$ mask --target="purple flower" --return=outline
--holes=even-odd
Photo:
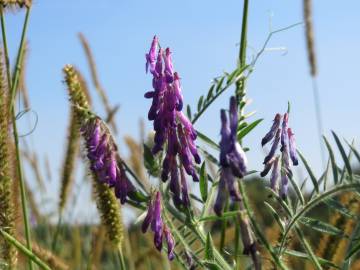
[[[273,123],[273,124],[270,130],[264,137],[261,142],[262,146],[263,146],[273,139],[274,136],[278,129],[280,125],[281,117],[281,116],[278,112],[275,117]]]
[[[263,171],[259,174],[263,177],[273,168],[270,180],[271,184],[270,183],[271,187],[274,191],[276,189],[276,185],[279,175],[278,171],[279,157],[274,158],[277,148],[281,142],[280,152],[281,150],[281,179],[280,196],[284,199],[286,198],[288,191],[288,187],[289,177],[292,177],[292,172],[290,166],[290,157],[294,166],[298,165],[298,161],[296,153],[296,149],[294,135],[292,131],[288,126],[289,114],[285,113],[282,120],[282,124],[280,128],[281,114],[276,114],[273,125],[272,125],[271,129],[265,136],[262,140],[262,146],[273,139],[272,145],[271,149],[269,153],[265,158],[263,163],[265,166]],[[274,137],[275,129],[276,131],[275,139]]]
[[[221,119],[222,125],[221,130],[220,153],[220,164],[223,168],[226,167],[230,167],[233,174],[237,177],[243,177],[246,173],[246,169],[247,159],[243,150],[240,145],[237,141],[237,125],[238,127],[237,118],[237,108],[236,101],[235,97],[231,97],[230,102],[230,125],[229,125],[225,111],[221,109]]]
[[[127,177],[122,164],[117,159],[117,149],[109,132],[105,125],[101,122],[100,118],[95,118],[87,121],[81,128],[81,132],[84,137],[87,150],[87,156],[90,162],[90,168],[92,172],[100,182],[108,184],[110,187],[114,187],[116,197],[119,198],[122,204],[126,202],[126,198],[130,192],[134,192],[135,188]]]
[[[280,140],[281,133],[281,129],[278,129],[276,133],[275,138],[272,145],[271,149],[269,153],[265,158],[263,164],[267,164],[274,156],[279,144]]]
[[[164,233],[167,244],[168,254],[168,258],[169,260],[173,260],[175,256],[174,252],[175,242],[175,241],[170,231],[167,226],[164,226],[163,233]]]
[[[147,233],[146,232],[148,229],[151,223],[153,218],[153,214],[154,210],[152,202],[150,200],[146,216],[142,224],[142,226],[141,228],[143,233]]]
[[[185,192],[186,189],[179,183],[178,170],[183,167],[187,174],[192,177],[194,181],[199,181],[194,163],[200,164],[201,160],[195,144],[196,132],[191,123],[182,112],[183,104],[183,97],[181,91],[180,78],[177,72],[174,72],[170,48],[168,48],[164,51],[160,48],[156,54],[158,40],[152,42],[150,51],[146,56],[147,65],[151,67],[154,66],[153,79],[153,91],[146,92],[144,97],[153,99],[148,115],[148,119],[152,121],[155,132],[154,141],[152,152],[154,155],[163,150],[166,145],[166,155],[163,161],[161,177],[164,182],[170,177],[170,187],[174,197],[174,203],[179,206],[181,197],[179,193]]]
[[[277,183],[279,175],[278,166],[279,168],[279,156],[277,156],[274,161],[270,179],[270,185],[271,189],[276,190]]]
[[[155,36],[154,35],[150,50],[148,54],[146,54],[146,71],[147,73],[150,65],[150,71],[152,74],[155,70],[156,54],[158,43],[158,38]]]
[[[220,174],[219,189],[214,208],[214,210],[217,215],[221,215],[226,195],[226,186],[232,201],[239,201],[240,197],[235,176],[242,178],[246,173],[246,168],[247,160],[244,152],[237,140],[238,116],[236,97],[231,97],[230,99],[229,122],[225,110],[220,110],[221,123],[220,159],[221,170]]]
[[[298,165],[298,160],[296,150],[296,146],[295,141],[294,134],[291,129],[292,128],[288,128],[287,132],[288,134],[289,141],[289,145],[290,157],[294,166]]]
[[[283,119],[281,133],[281,147],[280,151],[283,151],[283,149],[285,146],[287,142],[287,136],[288,120],[288,113],[285,113]]]
[[[173,260],[175,255],[174,256],[175,241],[170,231],[164,223],[162,219],[161,212],[161,195],[159,191],[157,191],[154,199],[149,202],[147,213],[145,218],[142,224],[142,232],[145,233],[151,224],[151,229],[154,234],[154,245],[160,252],[162,249],[163,240],[164,236],[167,243],[168,255],[169,260]]]

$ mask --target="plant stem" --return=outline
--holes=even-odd
[[[51,268],[44,262],[28,249],[13,237],[11,235],[0,229],[0,233],[6,240],[7,241],[13,245],[19,250],[32,261],[36,263],[41,269],[47,270],[51,270]]]
[[[125,270],[127,269],[126,266],[123,254],[123,252],[122,247],[120,242],[117,246],[118,256],[120,263],[120,268],[121,270]]]
[[[24,54],[25,40],[27,29],[29,18],[31,8],[27,6],[25,18],[22,31],[21,37],[20,44],[17,56],[15,68],[15,73],[14,73],[11,87],[9,86],[11,90],[10,97],[11,97],[9,107],[9,112],[13,111],[15,98],[20,76],[21,67],[22,59]]]
[[[244,0],[243,11],[242,22],[242,26],[240,42],[239,56],[239,60],[238,64],[240,68],[241,68],[245,67],[246,63],[246,58],[247,38],[247,34],[248,14],[249,0]],[[241,102],[245,96],[245,86],[246,78],[243,78],[236,83],[236,96],[240,109],[240,117],[242,114]]]
[[[22,60],[25,42],[25,38],[29,17],[30,11],[29,6],[26,11],[25,21],[23,26],[21,38],[13,80],[11,83],[10,68],[6,34],[5,20],[1,8],[1,23],[2,35],[4,46],[4,50],[6,65],[7,73],[8,85],[11,90],[11,98],[9,104],[9,109],[11,113],[12,119],[13,134],[15,145],[17,168],[17,173],[19,178],[20,186],[21,201],[22,207],[26,239],[27,249],[31,252],[31,247],[30,228],[28,218],[26,198],[24,181],[22,168],[20,154],[18,133],[17,130],[15,110],[14,105],[14,101],[19,80],[21,68],[21,64]],[[29,269],[32,270],[33,268],[31,260],[29,262]]]

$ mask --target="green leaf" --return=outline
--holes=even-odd
[[[220,149],[219,145],[212,140],[204,134],[200,132],[197,129],[196,131],[199,138],[200,139],[216,150],[219,150]]]
[[[351,181],[352,181],[352,171],[349,159],[348,159],[345,151],[340,141],[340,140],[334,131],[332,131],[333,136],[338,147],[341,155],[345,164],[345,166],[347,170]]]
[[[149,174],[153,176],[158,176],[159,171],[159,167],[149,147],[145,144],[143,145],[144,151],[143,155],[144,159],[144,164]]]
[[[18,249],[22,254],[35,263],[42,269],[45,270],[49,270],[52,269],[36,255],[30,250],[21,243],[16,239],[12,236],[6,232],[4,230],[0,229],[0,233],[5,240]]]
[[[210,261],[214,260],[214,248],[212,238],[210,233],[209,231],[206,237],[205,250],[205,259]]]
[[[205,161],[204,161],[201,167],[200,172],[200,181],[199,181],[201,197],[203,202],[206,202],[208,193],[208,181],[206,169],[205,165]]]
[[[210,100],[213,96],[213,92],[215,87],[215,84],[213,84],[210,88],[207,95],[206,100],[206,101]]]
[[[200,111],[201,110],[204,98],[203,94],[199,99],[197,106],[197,110]]]
[[[355,218],[356,216],[352,213],[351,212],[348,208],[344,206],[338,201],[333,198],[331,198],[326,200],[323,202],[331,208],[329,209],[336,210],[342,214],[350,218]]]
[[[222,84],[225,78],[226,77],[222,77],[217,83],[216,89],[215,92],[217,93],[221,90]]]
[[[351,149],[355,155],[358,161],[359,163],[360,161],[360,154],[355,148],[353,145],[346,141],[346,142]]]
[[[329,153],[330,161],[331,161],[333,174],[335,186],[338,182],[338,168],[335,159],[334,153],[326,137],[324,135],[323,138],[324,140]]]
[[[202,261],[202,262],[206,267],[207,269],[212,270],[221,270],[221,268],[213,261]]]
[[[243,129],[238,131],[237,136],[238,141],[242,140],[248,133],[254,129],[257,125],[263,121],[263,119],[259,119],[255,121],[248,125],[244,128]]]
[[[309,255],[305,253],[293,250],[287,249],[283,252],[287,255],[303,259],[310,260]],[[318,260],[321,265],[326,266],[332,267],[335,268],[340,269],[337,265],[330,261],[319,257],[317,257]]]
[[[346,260],[347,260],[353,256],[354,255],[355,255],[359,252],[360,248],[360,243],[358,243],[349,253],[345,259]]]
[[[215,221],[224,220],[226,219],[235,217],[241,214],[241,211],[237,210],[235,211],[228,211],[221,214],[223,215],[219,216],[215,215],[211,215],[205,216],[200,218],[199,221]]]
[[[232,83],[233,80],[238,73],[239,72],[239,68],[235,69],[232,73],[227,76],[227,82],[225,83],[229,84]]]
[[[308,226],[314,230],[324,233],[327,233],[333,235],[342,236],[344,235],[343,231],[334,226],[330,224],[313,218],[305,217],[301,217],[299,221],[303,224],[307,226]]]
[[[128,193],[129,198],[135,201],[136,202],[147,202],[149,198],[139,191],[137,189],[136,191],[132,191]]]
[[[319,193],[319,186],[316,178],[313,172],[308,163],[304,157],[299,150],[297,151],[307,171],[314,186],[316,193]]]
[[[187,110],[186,108],[187,116],[191,122],[192,116],[191,109],[190,105],[187,105]]]
[[[269,203],[265,202],[264,203],[265,205],[273,216],[275,220],[278,224],[281,229],[282,233],[285,230],[283,222],[282,222],[280,217],[275,210]]]

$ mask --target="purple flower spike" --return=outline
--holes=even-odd
[[[276,114],[275,118],[274,119],[273,124],[270,130],[264,137],[261,142],[262,146],[263,146],[273,139],[275,135],[275,134],[280,126],[281,116],[280,114]]]
[[[289,143],[289,147],[290,157],[294,166],[297,166],[298,164],[298,160],[296,150],[296,146],[295,141],[294,134],[291,129],[292,128],[288,128],[287,133],[288,133]]]
[[[296,149],[294,135],[290,127],[288,129],[289,113],[284,113],[282,124],[280,128],[281,114],[276,114],[273,124],[270,131],[262,140],[262,146],[274,138],[271,149],[268,155],[265,157],[264,162],[265,166],[263,171],[260,175],[263,177],[269,172],[272,166],[272,173],[270,179],[270,185],[273,190],[277,189],[276,188],[279,175],[279,161],[280,157],[278,156],[273,160],[280,141],[282,146],[280,147],[281,155],[281,179],[280,196],[284,199],[286,198],[288,191],[288,187],[289,177],[292,177],[292,173],[290,165],[290,157],[294,166],[298,165],[298,159],[296,153]],[[276,130],[276,134],[274,139],[275,128]]]
[[[146,54],[146,71],[147,73],[150,66],[150,72],[153,73],[155,69],[156,59],[156,54],[158,43],[158,38],[155,36],[154,35],[150,50],[148,54]]]
[[[272,190],[276,191],[277,182],[279,177],[279,157],[278,155],[274,161],[273,167],[270,180],[270,186]]]
[[[158,40],[153,41],[150,51],[146,58],[147,64],[150,68],[154,66],[154,72],[151,72],[153,76],[153,91],[149,91],[145,94],[145,98],[152,98],[152,103],[148,113],[148,119],[152,121],[155,132],[152,154],[156,154],[165,148],[166,154],[165,159],[163,160],[161,177],[164,182],[171,176],[171,188],[175,203],[180,204],[181,193],[184,185],[180,185],[178,180],[179,169],[184,168],[187,174],[191,176],[194,181],[199,181],[195,168],[194,163],[200,164],[201,160],[196,147],[195,140],[197,136],[196,132],[192,124],[182,112],[183,104],[183,99],[179,74],[174,71],[172,60],[171,52],[169,48],[164,51],[160,48],[157,54],[156,53]]]
[[[168,258],[170,261],[174,259],[175,255],[174,253],[175,241],[170,231],[167,226],[164,226],[164,228],[163,233],[164,233],[167,244],[168,254]]]
[[[221,215],[224,202],[226,195],[226,186],[232,201],[238,201],[241,199],[238,190],[237,183],[235,177],[241,178],[245,176],[246,172],[247,159],[245,153],[237,141],[238,115],[236,99],[235,97],[230,97],[229,122],[225,110],[220,110],[221,124],[220,156],[221,174],[219,185],[219,189],[216,201],[214,206],[214,210],[217,215]]]
[[[126,173],[120,160],[117,153],[117,148],[106,126],[101,121],[99,117],[94,119],[91,119],[81,127],[81,132],[84,137],[87,150],[87,156],[90,162],[90,169],[97,180],[108,185],[110,187],[114,188],[116,197],[119,198],[121,203],[124,204],[129,193],[135,191],[135,188],[126,176]]]

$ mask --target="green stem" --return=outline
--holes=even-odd
[[[125,260],[123,254],[123,252],[122,247],[120,242],[117,246],[118,256],[120,263],[120,268],[121,270],[125,270],[127,269],[126,267]]]
[[[11,97],[9,107],[9,112],[13,111],[16,92],[18,86],[20,75],[22,59],[24,54],[24,50],[25,44],[26,38],[25,40],[26,35],[29,18],[31,8],[27,6],[25,18],[22,31],[21,37],[20,44],[16,61],[15,70],[12,81],[10,97]]]
[[[38,265],[41,269],[47,270],[51,270],[51,268],[49,266],[33,253],[32,252],[32,251],[28,249],[13,237],[11,235],[0,229],[0,233],[9,243],[13,245],[19,250],[32,261]]]
[[[12,83],[11,84],[9,57],[7,43],[5,21],[2,10],[1,11],[1,21],[2,35],[4,46],[4,50],[6,62],[7,76],[9,87],[11,90],[11,99],[9,105],[12,118],[13,134],[14,139],[15,143],[15,147],[17,167],[17,173],[19,178],[22,209],[24,222],[26,242],[28,251],[31,251],[31,245],[30,228],[28,219],[27,206],[26,200],[25,187],[21,162],[19,145],[19,141],[16,122],[16,118],[14,105],[14,101],[19,80],[21,68],[21,64],[22,60],[25,43],[26,32],[29,18],[30,10],[29,6],[26,11],[26,14],[22,31],[21,39],[18,53],[15,71]],[[33,262],[29,261],[29,269],[32,270],[33,268],[32,263]]]
[[[246,59],[247,37],[248,14],[249,1],[248,0],[244,0],[243,11],[242,22],[242,26],[240,42],[239,57],[239,62],[238,64],[240,68],[242,68],[246,66]],[[245,96],[245,86],[246,78],[243,78],[236,83],[236,96],[240,109],[240,117],[242,114],[242,108],[241,102]]]

